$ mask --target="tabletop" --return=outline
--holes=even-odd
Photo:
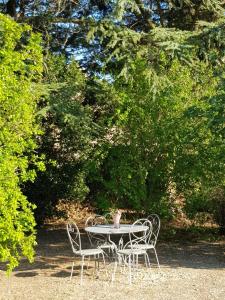
[[[148,230],[148,226],[139,225],[125,224],[120,224],[120,228],[117,228],[119,229],[113,227],[113,224],[107,224],[103,225],[99,225],[91,226],[85,228],[85,231],[92,233],[99,234],[104,234],[108,235],[115,234],[127,234],[131,232],[133,233],[136,232],[141,232],[146,231]]]

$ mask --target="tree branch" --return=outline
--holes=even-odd
[[[141,0],[135,0],[136,3],[139,8],[141,14],[140,14],[142,17],[145,22],[146,20],[146,22],[148,25],[149,29],[151,29],[155,28],[155,23],[150,19],[149,12],[146,10],[145,9],[143,4]]]

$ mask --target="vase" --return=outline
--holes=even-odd
[[[113,217],[114,226],[113,227],[118,229],[119,227],[120,229],[120,224],[121,212],[118,210]]]

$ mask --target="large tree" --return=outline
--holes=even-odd
[[[35,222],[33,214],[34,206],[28,202],[27,198],[22,194],[22,185],[29,180],[34,180],[35,176],[35,169],[43,168],[42,162],[35,156],[36,142],[36,138],[40,133],[40,129],[36,122],[37,100],[38,96],[36,92],[35,82],[40,79],[42,70],[42,50],[40,44],[41,40],[39,35],[32,33],[30,27],[26,25],[20,25],[7,16],[0,15],[0,41],[1,45],[0,56],[0,261],[7,264],[7,269],[10,270],[17,266],[21,257],[25,256],[31,261],[34,255],[35,235]]]

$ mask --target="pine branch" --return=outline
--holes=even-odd
[[[135,0],[136,3],[139,9],[141,14],[140,14],[144,20],[145,20],[148,25],[149,29],[151,29],[155,28],[155,23],[151,20],[149,15],[149,11],[148,11],[145,9],[141,0]]]

